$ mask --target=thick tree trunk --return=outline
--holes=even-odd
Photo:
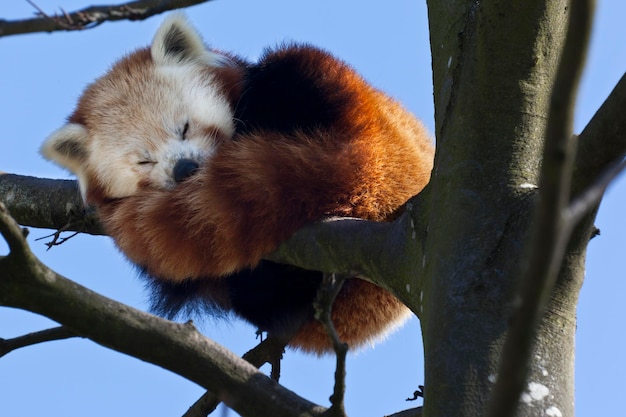
[[[551,91],[564,40],[568,14],[568,2],[564,0],[543,1],[481,2],[460,0],[451,2],[428,1],[433,61],[437,154],[430,187],[432,193],[423,290],[424,303],[421,318],[425,349],[425,416],[483,416],[497,372],[499,359],[514,303],[513,294],[522,269],[523,248],[527,238],[536,191]],[[587,221],[575,233],[564,263],[558,285],[537,336],[528,379],[528,391],[521,399],[518,415],[573,415],[573,383],[575,308],[582,277],[585,249],[593,222]]]

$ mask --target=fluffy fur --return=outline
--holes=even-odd
[[[297,332],[290,345],[319,354],[331,349],[323,328],[312,317],[312,302],[322,274],[261,260],[302,226],[328,216],[347,216],[379,221],[393,220],[407,199],[421,191],[429,179],[433,156],[431,141],[420,122],[390,98],[366,83],[352,68],[323,51],[307,45],[289,45],[266,51],[258,63],[249,63],[235,56],[206,48],[200,37],[179,14],[164,21],[150,48],[138,50],[116,63],[110,71],[87,88],[67,124],[51,135],[42,147],[43,155],[76,173],[86,203],[96,206],[105,229],[123,253],[149,276],[155,293],[156,310],[169,315],[201,305],[215,314],[232,311],[264,330],[277,333]],[[407,318],[408,310],[387,291],[357,278],[348,280],[333,306],[332,317],[341,339],[355,348],[375,339]]]

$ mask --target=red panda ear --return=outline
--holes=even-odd
[[[40,152],[44,157],[73,172],[79,179],[81,189],[84,197],[87,186],[86,179],[84,170],[89,154],[87,145],[89,136],[87,130],[83,125],[74,123],[68,123],[54,132],[47,138],[40,148]]]
[[[151,53],[152,57],[157,64],[166,65],[174,65],[186,62],[196,62],[206,64],[212,66],[220,66],[220,61],[225,58],[209,50],[204,44],[199,34],[191,25],[183,14],[177,13],[168,17],[160,26],[156,33],[151,46]]]
[[[75,166],[84,164],[88,156],[86,146],[88,135],[86,128],[83,125],[74,123],[68,123],[51,134],[45,141],[40,149],[41,154],[46,158],[57,163],[62,166],[73,171]]]

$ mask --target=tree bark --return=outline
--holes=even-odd
[[[432,195],[426,253],[423,314],[421,320],[425,349],[425,415],[483,416],[497,372],[500,355],[514,304],[513,295],[522,269],[523,251],[531,225],[531,215],[535,202],[551,91],[565,36],[568,14],[568,1],[479,2],[461,1],[451,2],[428,1],[434,79],[437,152],[431,185]],[[568,254],[568,266],[562,269],[559,290],[555,294],[538,333],[530,365],[528,393],[522,396],[517,416],[531,416],[555,406],[563,415],[573,415],[573,338],[575,327],[575,304],[582,277],[579,270],[591,227],[587,222]]]

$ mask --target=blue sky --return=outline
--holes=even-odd
[[[392,3],[354,1],[219,0],[186,10],[209,44],[254,59],[264,48],[288,40],[304,41],[324,47],[350,63],[371,82],[401,101],[433,130],[432,84],[425,1],[396,0]],[[85,32],[25,35],[0,39],[0,128],[0,171],[55,178],[69,178],[69,174],[42,160],[37,149],[47,135],[62,124],[86,84],[104,72],[122,54],[149,43],[162,18],[158,16],[141,23],[109,23]],[[203,393],[201,388],[162,369],[106,349],[86,340],[66,340],[25,348],[0,358],[0,416],[5,417],[44,415],[52,417],[131,415],[179,416]],[[589,244],[586,278],[578,310],[576,398],[578,416],[619,414],[623,409],[626,340],[621,323],[625,316],[623,296],[626,292],[626,222],[622,219],[626,202],[626,180],[623,176],[609,190],[596,222],[603,234]],[[414,319],[383,343],[348,357],[346,408],[351,416],[382,416],[414,405],[404,401],[423,380],[423,361],[418,321]],[[147,296],[132,269],[106,237],[79,236],[48,252],[39,238],[49,231],[32,229],[28,241],[41,260],[60,273],[111,298],[145,310]],[[576,116],[576,132],[583,128],[626,69],[626,32],[623,28],[626,4],[616,0],[599,1],[591,50]],[[334,358],[319,359],[289,351],[282,366],[282,384],[311,400],[327,406],[332,389]],[[254,329],[242,323],[207,322],[198,324],[206,334],[241,355],[255,344]],[[0,337],[8,338],[54,325],[49,320],[21,311],[0,308]],[[0,18],[15,19],[30,16],[34,9],[23,0],[4,0]],[[42,0],[36,3],[48,12],[83,8],[92,2],[72,0]],[[6,246],[0,241],[0,254],[6,253]]]

